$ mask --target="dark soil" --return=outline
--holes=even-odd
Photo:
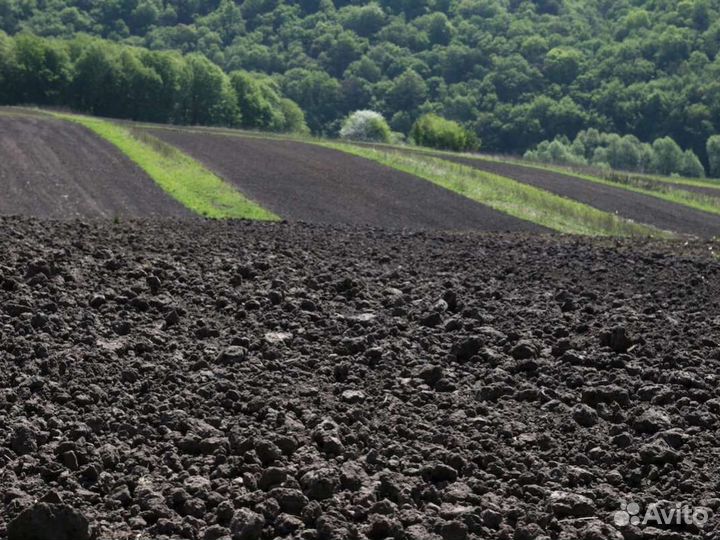
[[[663,191],[669,188],[693,192],[715,198],[720,198],[720,180],[716,181],[717,186],[699,186],[674,182],[669,182],[656,179],[652,177],[630,172],[616,171],[611,171],[605,175],[608,180],[622,184],[636,184],[642,186],[646,186],[651,189],[659,191]],[[598,176],[604,174],[594,170],[588,169],[587,174]],[[582,174],[584,172],[581,167],[579,170]]]
[[[717,538],[720,528],[714,515],[703,530],[682,524],[668,528],[613,525],[613,515],[623,502],[678,501],[719,511],[720,347],[720,264],[710,250],[719,246],[701,242],[597,241],[556,236],[416,233],[390,234],[378,230],[279,224],[138,221],[111,225],[0,219],[0,535],[13,539],[144,539],[243,540],[285,538],[319,539],[658,539]]]
[[[720,215],[707,213],[662,200],[655,197],[581,179],[573,176],[526,166],[504,163],[477,158],[470,158],[459,156],[443,155],[442,159],[451,161],[517,180],[589,205],[604,211],[611,212],[640,223],[652,225],[661,229],[708,238],[720,235]]]
[[[415,177],[355,156],[315,145],[297,142],[153,128],[152,134],[184,151],[233,184],[250,198],[288,220],[315,223],[368,225],[390,228],[502,231],[546,231],[543,227],[509,216]]]
[[[79,217],[90,218],[191,216],[190,212],[164,192],[142,170],[110,144],[96,136],[82,126],[38,115],[0,114],[0,215],[20,215],[64,219]]]
[[[720,198],[720,184],[717,188],[713,187],[698,186],[686,184],[681,184],[669,183],[673,188],[688,191],[694,192],[716,198]],[[661,187],[667,183],[664,182],[658,182],[659,187]]]

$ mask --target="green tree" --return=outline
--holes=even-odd
[[[276,129],[279,131],[302,134],[306,134],[310,132],[306,122],[304,113],[297,103],[287,98],[281,98],[279,104],[281,110],[283,114],[283,124]]]
[[[409,69],[395,79],[387,95],[386,101],[391,108],[398,111],[411,111],[417,108],[426,100],[428,88],[426,83],[418,73],[411,69]]]
[[[74,66],[75,75],[70,86],[70,104],[76,109],[100,115],[113,115],[119,97],[118,84],[120,68],[110,45],[97,41],[89,44],[83,48]]]
[[[693,178],[700,178],[705,176],[705,170],[700,160],[696,154],[690,150],[686,150],[683,154],[679,171],[682,176]]]
[[[15,0],[0,0],[0,32],[6,32],[13,33],[16,29],[18,21],[17,14],[16,15],[17,5]]]
[[[348,6],[339,12],[339,17],[345,28],[352,30],[361,36],[368,37],[379,31],[384,25],[386,21],[386,17],[381,7],[376,3],[370,3],[363,6]]]
[[[625,18],[624,23],[626,30],[630,31],[642,28],[650,28],[652,24],[651,18],[649,13],[646,9],[637,8],[630,11]]]
[[[371,83],[378,82],[382,76],[382,72],[375,62],[367,56],[363,56],[361,59],[356,61],[349,65],[345,73],[345,78],[354,77],[361,78]]]
[[[90,17],[75,6],[70,7],[66,7],[59,12],[58,17],[61,22],[68,30],[68,35],[78,32],[91,30],[93,25]]]
[[[528,116],[528,120],[536,120],[543,128],[546,134],[553,137],[557,135],[571,135],[577,133],[580,129],[585,121],[585,116],[581,107],[570,98],[566,96],[558,101],[552,99],[546,96],[538,96],[530,104],[527,110]]]
[[[642,147],[640,142],[637,138],[630,136],[626,136],[622,137],[616,134],[612,134],[608,138],[606,150],[607,163],[613,168],[622,170],[633,171],[637,171],[641,170]]]
[[[447,16],[441,12],[437,12],[418,18],[413,22],[416,26],[426,32],[430,41],[430,45],[448,45],[452,37],[452,26]]]
[[[669,175],[677,172],[681,169],[681,165],[683,157],[683,151],[671,137],[663,137],[654,141],[652,145],[654,153],[654,159],[652,164],[653,172],[665,175]]]
[[[119,53],[118,64],[119,69],[117,85],[118,93],[118,99],[116,106],[115,115],[136,120],[141,120],[147,118],[157,101],[163,82],[160,76],[150,67],[144,65],[138,57],[137,52],[125,48]]]
[[[353,109],[380,109],[393,128],[409,131],[419,114],[435,112],[474,128],[489,151],[521,153],[542,141],[588,129],[633,136],[644,142],[670,135],[683,147],[701,153],[709,136],[720,131],[720,5],[717,0],[598,0],[594,2],[549,0],[297,0],[0,0],[0,28],[15,36],[18,31],[44,36],[43,47],[69,50],[70,62],[68,74],[71,91],[61,91],[63,75],[53,81],[33,81],[16,69],[14,38],[0,61],[6,71],[0,91],[0,99],[77,103],[75,65],[93,36],[159,51],[202,54],[227,73],[239,70],[276,77],[282,100],[287,91],[305,110],[315,133],[336,133],[343,118]],[[174,60],[147,55],[134,48],[131,56],[140,60],[141,67],[113,46],[106,56],[108,79],[98,87],[104,89],[84,99],[99,109],[187,122],[187,102],[176,87],[189,88],[193,75],[184,57]],[[585,161],[601,155],[604,163],[621,159],[627,141],[590,148],[574,141],[568,144],[573,156],[583,151]],[[141,89],[140,103],[161,102],[150,108],[129,103],[123,91]],[[641,143],[639,167],[648,171],[651,148]],[[421,81],[403,81],[411,92],[405,97],[398,79],[412,70]],[[87,36],[60,43],[47,38],[69,39],[81,32]],[[297,80],[297,73],[312,73],[308,82]],[[87,80],[89,66],[83,65],[79,80]],[[273,104],[273,126],[281,116]],[[264,93],[273,86],[261,85]]]
[[[578,155],[577,148],[560,139],[555,139],[551,141],[543,141],[537,145],[534,149],[525,152],[524,157],[530,160],[546,163],[572,165],[577,164],[586,164],[587,162],[583,156]],[[597,165],[608,163],[604,149],[596,149],[593,162]]]
[[[241,115],[237,103],[237,98],[227,75],[217,66],[200,54],[191,54],[186,58],[187,68],[189,72],[188,85],[182,97],[183,121],[193,125],[223,125],[230,126],[239,125],[241,121]]]
[[[273,80],[260,78],[243,71],[235,71],[230,76],[231,83],[235,91],[242,120],[241,125],[250,128],[284,132],[291,132],[304,133],[308,131],[303,113],[299,106],[291,100],[282,97]]]
[[[656,39],[657,47],[656,58],[659,64],[663,67],[667,67],[680,62],[688,57],[690,52],[690,38],[688,30],[679,28],[674,26],[668,26]]]
[[[530,94],[536,91],[541,79],[541,75],[538,70],[529,64],[523,57],[518,54],[504,56],[495,56],[493,59],[493,68],[488,77],[494,85],[498,95],[503,96],[504,100],[512,102],[524,94]]]
[[[459,124],[453,121],[447,120],[435,114],[425,114],[416,121],[411,130],[410,135],[411,140],[417,145],[449,150],[460,151],[466,150],[479,146],[470,133]]]
[[[143,50],[139,53],[142,63],[150,68],[160,77],[161,85],[148,88],[148,92],[154,92],[147,97],[152,104],[144,113],[144,120],[156,122],[177,122],[181,121],[180,103],[183,90],[189,83],[189,73],[185,66],[184,58],[176,52],[159,52]]]
[[[708,158],[710,173],[714,178],[720,178],[720,135],[714,135],[709,137],[706,144],[706,149]]]
[[[582,54],[579,50],[561,47],[557,47],[550,50],[545,57],[544,69],[546,74],[552,81],[564,84],[568,84],[575,80],[579,72],[582,60]]]
[[[275,110],[273,106],[278,106],[277,100],[274,104],[266,96],[261,87],[261,84],[246,72],[236,71],[230,74],[230,80],[236,94],[238,103],[242,118],[242,126],[250,128],[267,128],[278,123],[277,116],[282,114],[280,110]]]
[[[61,97],[65,92],[70,81],[71,68],[68,55],[62,43],[48,41],[36,36],[24,34],[15,38],[13,70],[12,74],[13,82],[12,86],[15,101],[22,103],[43,104],[58,104]]]
[[[14,73],[16,69],[14,61],[13,40],[7,36],[4,32],[0,30],[0,104],[6,104],[11,103],[14,99],[12,86],[14,78]]]
[[[156,2],[149,0],[141,0],[130,14],[131,28],[135,33],[141,33],[147,31],[147,29],[157,23],[161,14],[160,8]]]
[[[549,47],[546,39],[541,36],[534,35],[528,37],[521,42],[521,52],[525,59],[534,64],[540,64],[544,59]]]
[[[323,132],[337,117],[341,96],[341,87],[339,82],[323,71],[310,71],[299,68],[288,71],[282,79],[282,88],[285,96],[297,103],[306,114],[308,126],[316,133]]]
[[[212,30],[219,34],[223,43],[227,43],[231,42],[234,36],[245,31],[246,27],[241,8],[232,0],[222,0],[216,10],[202,19],[202,22]]]
[[[329,73],[335,76],[340,76],[350,64],[358,59],[362,56],[364,48],[363,44],[353,32],[347,31],[341,33],[336,40],[331,41],[325,51],[318,57],[327,69]]]

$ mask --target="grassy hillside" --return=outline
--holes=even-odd
[[[563,134],[571,138],[582,128],[595,127],[605,132],[633,134],[646,143],[669,135],[684,149],[692,149],[708,167],[705,146],[709,136],[720,131],[720,0],[439,0],[352,2],[344,0],[304,0],[296,3],[278,0],[136,0],[90,3],[60,0],[47,3],[6,0],[0,5],[0,28],[11,34],[25,31],[47,36],[69,37],[81,32],[155,49],[201,52],[228,72],[238,69],[271,74],[283,93],[305,109],[310,127],[316,132],[336,133],[341,119],[353,109],[372,108],[386,115],[395,131],[406,133],[419,113],[433,111],[462,122],[479,136],[486,151],[521,153],[541,141]]]

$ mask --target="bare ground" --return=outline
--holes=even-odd
[[[720,215],[694,210],[688,207],[659,199],[655,197],[581,179],[573,176],[537,168],[482,159],[448,155],[436,156],[436,157],[516,180],[589,205],[604,211],[617,214],[622,217],[670,231],[704,237],[720,236]]]
[[[192,216],[191,212],[168,195],[136,165],[113,146],[82,126],[39,115],[0,114],[0,213],[60,219],[171,216]]]
[[[376,229],[238,222],[164,221],[66,223],[0,218],[0,537],[12,540],[170,539],[207,540],[384,540],[552,540],[712,540],[720,535],[718,454],[720,421],[720,262],[710,254],[714,243],[584,239],[534,234],[387,233]],[[629,524],[616,514],[628,502],[669,512],[678,504],[707,508],[709,521]]]
[[[422,179],[337,151],[306,143],[154,128],[151,133],[194,157],[260,204],[288,220],[315,223],[369,225],[390,228],[503,231],[546,231],[542,227],[507,215],[453,193]]]

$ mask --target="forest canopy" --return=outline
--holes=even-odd
[[[543,141],[565,137],[573,141],[580,131],[595,127],[599,132],[633,136],[646,144],[669,136],[684,150],[691,150],[709,170],[707,140],[720,131],[720,0],[379,0],[373,3],[348,0],[108,0],[0,0],[0,28],[10,35],[25,32],[68,39],[82,33],[153,50],[172,50],[184,54],[201,53],[228,74],[238,70],[269,76],[260,80],[282,99],[290,99],[302,108],[313,133],[335,135],[350,112],[371,109],[387,118],[392,130],[408,134],[418,118],[431,113],[462,124],[488,151],[521,154]],[[237,79],[219,92],[215,99],[249,86]],[[199,56],[187,56],[183,62],[200,64]],[[233,114],[221,105],[216,115]],[[167,54],[166,65],[180,57]],[[181,114],[194,114],[186,103]]]
[[[200,53],[182,55],[176,52],[152,51],[86,36],[65,40],[22,34],[12,38],[0,31],[0,104],[27,104],[71,108],[76,111],[103,116],[155,122],[231,126],[287,132],[307,132],[304,115],[298,104],[282,96],[276,82],[264,76],[254,76],[239,70],[228,74]]]

